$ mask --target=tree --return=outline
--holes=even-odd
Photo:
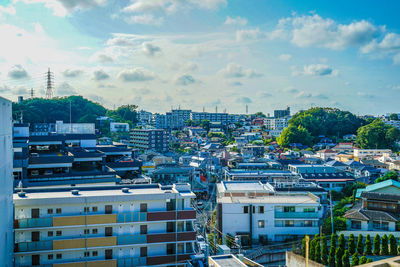
[[[266,115],[264,113],[260,112],[256,112],[255,115],[254,113],[255,117],[259,118],[257,117],[266,118]]]
[[[306,255],[306,235],[302,240],[302,256],[305,257]]]
[[[321,263],[325,265],[328,265],[328,251],[327,240],[325,236],[323,235],[322,234],[321,240],[322,244],[321,253]]]
[[[331,235],[331,245],[329,255],[328,261],[328,265],[331,267],[335,267],[335,262],[336,246],[336,236],[333,232]]]
[[[351,255],[354,254],[356,249],[355,244],[354,235],[352,234],[350,234],[348,242],[348,248],[349,252]]]
[[[357,250],[358,254],[362,255],[364,251],[363,236],[360,234],[359,234],[357,242]]]
[[[346,230],[347,228],[346,219],[342,217],[338,217],[344,215],[336,215],[334,210],[334,216],[333,221],[334,227],[334,231],[339,231]],[[325,234],[331,234],[332,230],[331,223],[331,218],[330,216],[324,220],[323,223],[322,228],[322,232]],[[345,208],[346,211],[349,208]]]
[[[345,234],[340,234],[338,241],[338,248],[339,246],[342,250],[343,251],[345,250],[346,246],[346,241],[344,235]]]
[[[321,260],[321,244],[320,240],[316,240],[315,243],[316,243],[315,246],[315,254],[314,261],[318,262],[319,263],[323,262]]]
[[[355,266],[359,265],[359,256],[358,252],[356,252],[352,255],[351,260],[351,265],[352,267]]]
[[[350,254],[348,250],[345,250],[344,255],[342,257],[342,261],[343,267],[350,267],[350,261],[349,263],[350,255]]]
[[[389,254],[388,247],[388,236],[385,234],[384,234],[381,241],[381,255],[385,255],[385,256]]]
[[[225,242],[228,247],[231,248],[237,247],[235,245],[235,241],[234,237],[230,234],[228,234],[230,233],[226,234],[225,238]]]
[[[372,247],[371,238],[369,234],[366,236],[365,249],[365,254],[367,255],[371,255],[372,253]]]
[[[387,149],[385,148],[393,149],[395,146],[395,141],[400,140],[400,130],[392,126],[386,124],[380,120],[376,119],[371,123],[367,125],[360,127],[357,131],[357,139],[356,141],[360,148],[367,149]]]
[[[336,260],[335,263],[337,264],[334,266],[338,267],[342,267],[343,265],[342,256],[343,258],[344,253],[341,247],[338,247],[336,250],[335,256]]]
[[[289,125],[289,127],[285,128],[277,139],[278,144],[283,147],[288,147],[292,143],[302,143],[300,144],[311,146],[312,142],[312,137],[311,137],[309,132],[305,128],[301,126],[297,126]]]
[[[397,243],[396,239],[392,233],[391,235],[390,233],[389,238],[390,255],[394,256],[397,255],[398,251],[397,252],[398,247],[397,249]]]
[[[316,246],[316,240],[314,239],[313,238],[310,242],[310,247],[309,258],[314,261],[315,259],[315,254],[316,250],[315,252]]]
[[[370,263],[374,261],[370,258],[368,258],[366,262],[366,263]]]
[[[391,180],[399,181],[399,176],[397,172],[393,171],[389,171],[387,172],[386,172],[384,176],[380,177],[375,180],[375,183],[378,183],[384,181],[392,179]]]
[[[389,120],[399,120],[398,114],[394,113],[392,113],[389,118],[391,119]]]
[[[362,256],[359,260],[359,265],[361,265],[367,263],[367,257],[366,256]]]
[[[373,254],[375,255],[379,255],[380,249],[380,238],[379,234],[376,234],[376,235],[373,241],[374,248],[373,249]]]

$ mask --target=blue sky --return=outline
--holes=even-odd
[[[219,111],[227,110],[232,113],[243,113],[247,104],[250,112],[270,113],[275,109],[291,106],[294,111],[314,106],[331,106],[361,114],[380,114],[397,111],[400,97],[400,22],[397,17],[400,6],[399,1],[385,1],[385,5],[377,1],[328,1],[227,0],[28,0],[0,0],[0,95],[15,100],[19,94],[29,97],[28,90],[34,88],[36,96],[44,96],[44,74],[49,66],[55,75],[55,96],[79,94],[110,107],[126,104],[137,104],[140,108],[155,112],[164,112],[174,107],[211,111],[217,106]]]

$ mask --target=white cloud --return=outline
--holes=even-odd
[[[393,63],[396,64],[400,64],[400,34],[392,33],[388,33],[380,40],[377,38],[373,40],[369,43],[363,47],[361,48],[361,52],[365,54],[369,54],[379,56],[377,57],[389,56],[393,56]]]
[[[79,69],[67,69],[62,72],[62,73],[64,77],[73,78],[80,76],[82,73],[83,75],[83,70]]]
[[[192,76],[188,74],[184,74],[184,75],[179,76],[174,79],[174,84],[178,85],[182,85],[184,86],[192,84],[196,82],[196,81],[193,76]]]
[[[291,54],[281,54],[279,57],[280,60],[283,61],[287,61],[291,60],[292,56]]]
[[[15,65],[9,70],[8,75],[11,78],[16,80],[28,78],[28,74],[26,70],[22,66],[18,64],[19,65]]]
[[[248,104],[252,103],[252,100],[248,97],[240,97],[236,98],[235,102],[241,104]]]
[[[4,6],[0,5],[0,18],[5,14],[10,15],[14,15],[16,14],[16,10],[13,5]]]
[[[237,41],[241,41],[256,40],[263,37],[264,35],[257,27],[256,29],[240,30],[236,31],[236,39]]]
[[[230,17],[228,15],[224,23],[226,25],[232,25],[245,26],[247,23],[247,19],[240,17],[241,16],[235,17]]]
[[[393,63],[396,64],[400,64],[400,53],[398,54],[396,54],[393,58]]]
[[[226,78],[244,78],[242,77],[251,78],[260,77],[263,75],[259,73],[252,69],[246,69],[242,66],[236,63],[229,63],[225,68],[220,70],[219,73],[225,77]]]
[[[58,86],[56,90],[56,94],[60,96],[66,96],[73,95],[77,94],[76,90],[68,83],[67,82],[63,82]]]
[[[163,22],[163,18],[157,18],[153,15],[149,14],[141,14],[143,15],[138,15],[128,16],[124,18],[125,22],[129,23],[130,24],[136,24],[151,25],[155,25],[160,26]]]
[[[105,54],[107,53],[101,52],[97,52],[91,56],[90,61],[95,62],[106,63],[110,63],[114,62],[114,58],[112,56]]]
[[[338,71],[327,65],[323,64],[309,64],[311,65],[306,65],[304,66],[302,71],[299,72],[295,70],[294,72],[293,70],[293,75],[298,75],[317,76],[336,76],[338,73]]]
[[[127,69],[123,70],[118,74],[118,78],[126,82],[145,81],[154,80],[155,78],[155,74],[152,72],[145,69],[139,68],[134,68],[132,69]]]
[[[157,52],[161,52],[161,48],[150,43],[146,43],[148,42],[142,44],[142,49],[144,53],[148,56],[154,56]]]
[[[93,72],[93,79],[97,81],[105,80],[110,78],[110,75],[103,70],[102,69],[98,69]]]

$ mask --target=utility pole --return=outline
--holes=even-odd
[[[30,93],[31,99],[35,98],[34,97],[34,90],[35,89],[31,88]]]
[[[330,191],[330,208],[331,216],[331,220],[332,234],[334,233],[334,229],[333,216],[332,200],[332,188]]]
[[[48,68],[47,77],[47,83],[46,94],[46,98],[49,99],[53,98],[53,83],[54,75],[50,70],[50,68]]]
[[[306,249],[305,253],[306,259],[306,267],[310,266],[309,265],[309,237],[310,236],[306,235]]]

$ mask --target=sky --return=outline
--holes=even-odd
[[[395,0],[385,2],[370,0],[357,1],[231,0],[0,0],[0,95],[15,101],[19,95],[29,98],[31,87],[36,97],[45,97],[46,75],[48,68],[54,73],[54,96],[81,95],[112,109],[123,104],[136,104],[140,109],[163,113],[173,108],[226,112],[233,113],[245,113],[247,104],[250,113],[261,111],[266,114],[290,106],[293,111],[319,106],[348,110],[360,115],[399,112],[400,90],[400,21],[398,17],[400,2]]]

